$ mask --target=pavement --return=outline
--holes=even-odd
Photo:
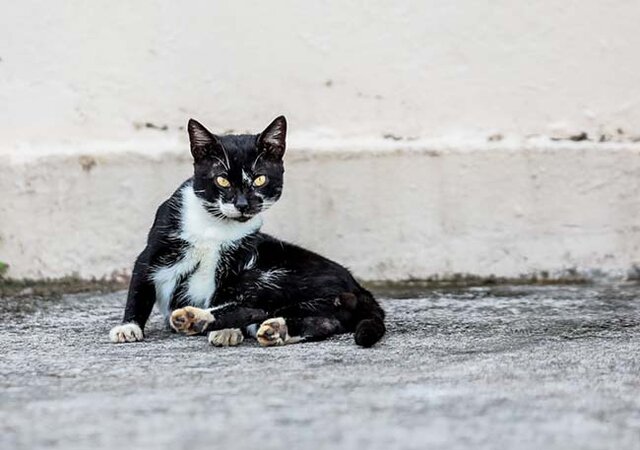
[[[373,349],[357,348],[349,334],[328,341],[264,349],[249,341],[236,348],[210,348],[204,337],[181,337],[164,330],[160,316],[154,315],[143,343],[113,345],[108,342],[108,330],[121,319],[125,293],[69,295],[57,298],[16,297],[0,299],[0,449],[58,448],[63,449],[163,448],[304,449],[640,449],[640,287],[636,285],[586,285],[578,286],[504,286],[458,289],[384,291],[382,302],[388,313],[388,336]]]

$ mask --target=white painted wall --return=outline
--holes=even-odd
[[[636,0],[564,0],[516,1],[510,0],[308,1],[60,1],[0,1],[0,148],[30,141],[69,142],[129,139],[141,135],[134,125],[149,122],[177,131],[192,115],[220,131],[254,129],[281,112],[289,116],[293,132],[339,136],[437,136],[501,133],[521,135],[621,129],[640,135],[640,2]]]
[[[109,277],[127,272],[142,245],[156,205],[190,172],[184,124],[193,116],[217,131],[257,131],[278,114],[287,115],[291,129],[285,196],[268,216],[267,229],[347,263],[359,277],[374,279],[424,278],[457,274],[517,277],[547,272],[556,277],[573,270],[623,277],[640,267],[639,197],[640,75],[640,0],[546,0],[525,2],[509,0],[313,1],[36,1],[14,2],[0,0],[0,260],[11,263],[9,277],[43,278],[70,275]],[[615,135],[614,143],[566,143],[547,139],[581,133]],[[505,135],[501,142],[486,142],[489,135]],[[398,141],[383,137],[388,134],[405,139]]]

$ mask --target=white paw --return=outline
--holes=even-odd
[[[119,325],[111,329],[109,335],[111,342],[116,343],[132,342],[143,341],[143,332],[139,325],[135,323],[128,323],[126,324]]]
[[[218,330],[210,332],[208,336],[208,340],[211,345],[220,347],[223,346],[235,346],[240,344],[245,339],[240,329],[235,328],[233,329],[226,329]]]
[[[288,329],[284,318],[278,317],[280,318],[275,318],[269,319],[263,322],[257,332],[256,338],[260,345],[265,346],[276,346],[285,345],[289,340]]]

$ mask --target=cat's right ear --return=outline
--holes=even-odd
[[[190,141],[191,152],[195,161],[199,161],[203,159],[211,158],[222,151],[221,145],[216,136],[207,130],[204,126],[194,119],[190,119],[187,128]]]

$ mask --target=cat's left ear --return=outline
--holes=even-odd
[[[279,116],[258,136],[258,146],[267,153],[268,156],[280,160],[284,154],[286,146],[286,139],[287,123],[284,116]]]

